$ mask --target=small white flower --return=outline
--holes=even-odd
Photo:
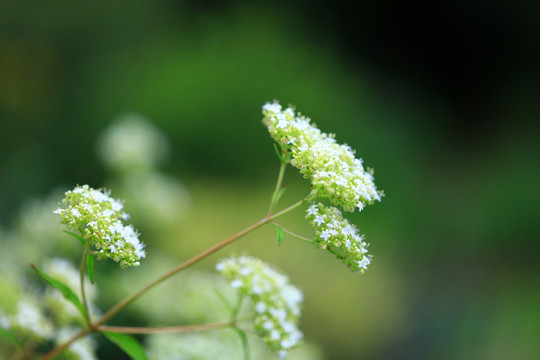
[[[315,223],[317,223],[318,225],[322,225],[320,224],[324,223],[324,218],[322,216],[318,215],[316,215],[315,220],[314,219]]]
[[[262,302],[258,302],[255,306],[255,310],[259,313],[262,313],[266,311],[266,304]]]
[[[238,279],[235,280],[231,282],[231,286],[234,288],[238,288],[242,286],[242,281]]]

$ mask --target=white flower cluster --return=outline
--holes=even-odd
[[[53,325],[45,315],[45,311],[39,306],[40,304],[35,300],[37,293],[34,289],[25,289],[24,283],[23,279],[4,272],[0,278],[0,328],[13,332],[18,337],[24,338],[28,337],[35,340],[43,340],[50,339],[53,335]],[[0,350],[0,358],[2,353]]]
[[[145,349],[149,359],[170,360],[184,360],[188,359],[207,360],[234,360],[243,359],[242,349],[238,345],[238,337],[236,333],[231,331],[214,331],[210,332],[177,333],[165,334],[152,334],[145,337]],[[303,343],[301,347],[295,349],[286,355],[288,360],[322,360],[324,357],[321,350],[313,344],[309,343]],[[251,359],[262,360],[276,360],[276,355],[263,342],[249,342]]]
[[[70,228],[80,232],[81,236],[99,251],[98,258],[110,258],[119,263],[121,267],[134,266],[140,265],[139,260],[145,257],[144,244],[139,241],[138,234],[131,225],[124,225],[122,221],[130,217],[123,211],[123,204],[119,201],[110,197],[108,192],[96,190],[87,185],[83,185],[65,193],[65,197],[62,202],[67,208],[59,208],[53,212],[63,217],[62,222]]]
[[[328,250],[337,256],[351,271],[363,273],[371,261],[371,255],[367,254],[367,245],[364,241],[364,236],[358,234],[356,227],[343,218],[341,213],[336,207],[325,207],[322,203],[311,205],[306,212],[306,217],[316,229],[316,235],[315,244],[321,248]]]
[[[302,293],[295,287],[289,284],[289,278],[273,269],[267,264],[256,258],[245,256],[226,258],[216,265],[216,269],[222,273],[230,282],[231,286],[237,290],[241,296],[249,296],[254,304],[255,310],[254,328],[260,334],[267,345],[278,353],[279,358],[285,357],[288,351],[299,344],[303,336],[297,326],[300,313],[300,307],[302,300]]]
[[[167,157],[169,150],[169,145],[165,136],[141,114],[131,113],[119,115],[100,137],[97,144],[97,150],[105,164],[115,171],[128,172],[132,172],[135,170],[152,170]]]
[[[51,338],[53,334],[53,327],[51,322],[45,316],[42,310],[34,299],[28,296],[25,296],[18,301],[16,313],[9,317],[4,317],[6,323],[3,325],[9,325],[9,328],[18,334],[22,334],[30,336],[33,338],[42,340]]]
[[[310,123],[310,119],[295,113],[291,107],[284,110],[278,102],[264,104],[263,109],[264,117],[263,121],[275,141],[280,144],[281,148],[292,155],[291,164],[300,170],[303,175],[310,180],[315,197],[327,198],[335,205],[341,206],[345,210],[351,212],[357,207],[361,212],[365,205],[381,199],[382,193],[377,190],[373,180],[373,173],[364,169],[361,159],[356,159],[354,152],[349,146],[336,143],[333,134],[326,134]]]
[[[84,326],[85,320],[76,307],[70,301],[66,300],[60,292],[56,289],[48,286],[44,294],[46,303],[52,315],[57,323],[62,325],[69,324],[74,322]],[[43,271],[50,276],[67,286],[81,299],[80,280],[80,275],[78,270],[74,267],[72,263],[64,259],[58,258],[54,258],[43,265]],[[96,297],[96,287],[90,285],[90,283],[86,278],[85,285],[85,294],[87,299],[90,303],[90,313],[97,313],[98,310],[93,306],[92,302]]]

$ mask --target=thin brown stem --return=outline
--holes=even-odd
[[[48,360],[53,358],[59,354],[75,341],[91,332],[96,331],[103,328],[103,324],[118,312],[134,301],[147,291],[153,287],[184,269],[198,262],[224,247],[256,229],[270,222],[274,219],[302,205],[305,200],[301,200],[275,214],[270,214],[257,222],[233,235],[208,249],[195,256],[162,275],[139,290],[118,303],[110,309],[95,323],[90,323],[88,328],[82,330],[78,333],[66,343],[52,350],[52,351],[40,358],[40,360]]]
[[[86,335],[91,332],[91,330],[87,328],[88,329],[83,329],[80,331],[67,342],[55,348],[51,351],[45,355],[38,359],[41,360],[48,360],[52,359],[61,353],[65,350],[73,343],[80,338],[84,337]]]
[[[161,327],[133,327],[111,326],[107,326],[103,325],[98,327],[96,331],[125,333],[136,334],[145,334],[168,333],[193,332],[197,331],[201,331],[225,328],[234,325],[234,321],[230,321],[226,322],[192,325],[175,326]]]
[[[119,311],[135,300],[144,293],[151,288],[184,269],[194,264],[212,254],[220,249],[270,221],[271,219],[265,217],[257,222],[234,235],[226,239],[186,261],[159,277],[136,292],[126,298],[113,307],[102,316],[93,326],[98,326],[104,323]]]

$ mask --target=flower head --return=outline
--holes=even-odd
[[[316,235],[315,244],[322,249],[327,249],[336,255],[353,272],[363,272],[371,262],[371,256],[367,254],[367,245],[364,241],[364,236],[359,234],[355,226],[349,223],[348,220],[343,218],[341,213],[336,207],[327,207],[320,203],[311,205],[306,212],[306,217],[316,229]]]
[[[98,258],[110,258],[119,263],[123,267],[140,265],[139,260],[145,257],[144,244],[139,241],[139,235],[131,225],[124,225],[123,221],[130,216],[122,211],[124,205],[119,201],[109,196],[109,192],[93,189],[87,185],[77,186],[74,190],[66,192],[62,203],[67,208],[59,208],[53,212],[63,217],[62,223],[66,224],[68,228],[78,231],[85,240],[99,251]]]
[[[361,159],[355,158],[355,152],[347,144],[337,144],[333,134],[327,134],[318,129],[307,117],[296,114],[292,108],[282,109],[278,102],[264,104],[263,109],[264,118],[263,122],[267,127],[273,139],[280,144],[283,149],[292,155],[291,164],[300,170],[303,175],[311,181],[314,197],[327,198],[335,205],[340,206],[345,210],[351,212],[357,208],[361,211],[365,205],[381,200],[382,192],[378,191],[374,183],[373,172],[364,168]]]
[[[273,269],[267,264],[256,258],[245,256],[226,258],[216,265],[216,269],[222,273],[241,296],[249,296],[254,304],[255,311],[254,326],[256,331],[260,334],[267,345],[278,353],[279,357],[284,357],[288,350],[298,345],[303,336],[297,326],[300,313],[300,307],[302,300],[302,293],[295,287],[289,284],[288,277]]]

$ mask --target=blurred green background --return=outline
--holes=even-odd
[[[134,111],[146,115],[170,141],[170,158],[161,170],[184,184],[191,201],[185,215],[173,225],[147,224],[135,215],[132,223],[141,230],[149,253],[161,251],[180,262],[264,216],[279,166],[268,134],[261,122],[261,105],[274,99],[295,105],[298,110],[312,118],[323,131],[336,132],[338,141],[349,143],[375,172],[376,184],[387,194],[381,203],[349,216],[372,245],[373,263],[365,275],[352,274],[329,255],[289,238],[278,249],[272,228],[262,229],[198,266],[210,270],[221,255],[246,251],[282,268],[306,295],[301,327],[308,341],[318,343],[327,359],[536,359],[540,357],[540,273],[538,263],[539,177],[538,104],[538,4],[505,1],[405,4],[394,1],[365,4],[293,2],[100,1],[78,2],[4,1],[0,4],[0,224],[5,230],[13,227],[28,199],[45,197],[54,189],[64,190],[80,183],[115,188],[114,175],[96,156],[96,139],[118,114]],[[308,184],[291,168],[282,205],[294,202],[308,192]],[[282,221],[286,227],[308,235],[311,231],[300,209]]]

